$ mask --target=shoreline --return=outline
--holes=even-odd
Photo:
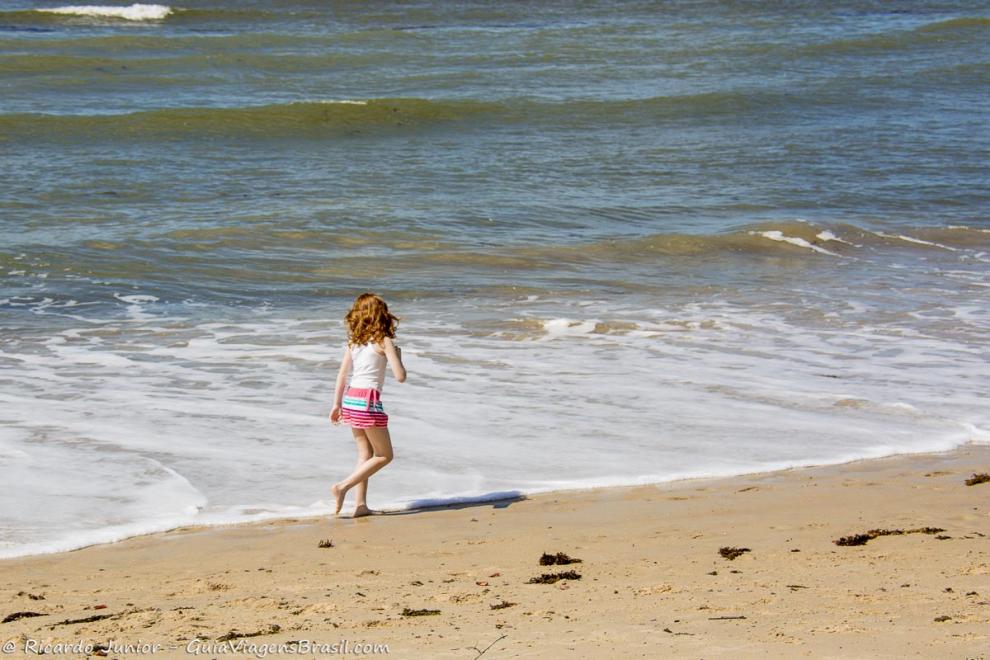
[[[659,484],[559,491],[475,504],[454,504],[356,519],[292,518],[219,526],[188,526],[66,552],[0,560],[0,619],[31,612],[0,624],[0,641],[23,646],[28,640],[161,643],[163,657],[186,657],[188,644],[357,642],[386,643],[398,657],[473,657],[492,642],[491,657],[560,657],[593,653],[720,657],[790,656],[881,657],[983,653],[990,642],[990,549],[989,484],[965,486],[965,477],[990,470],[990,445],[967,444],[947,452],[903,455],[726,477],[686,479]],[[935,526],[942,532],[883,535],[856,547],[837,546],[835,540],[877,529],[910,531]],[[565,566],[540,566],[541,554],[561,552],[583,561]],[[574,569],[582,578],[530,585],[531,578]],[[718,552],[732,547],[749,549],[730,561]]]
[[[658,487],[698,481],[717,481],[782,473],[797,470],[808,470],[849,465],[858,463],[910,457],[935,456],[956,452],[971,446],[990,446],[973,440],[968,440],[949,449],[886,454],[881,456],[843,459],[834,462],[810,463],[718,475],[676,476],[666,480],[635,483],[582,486],[549,489],[496,491],[475,496],[454,496],[447,498],[426,498],[412,501],[408,507],[384,507],[376,510],[382,515],[394,515],[422,513],[456,507],[477,506],[555,495],[563,496],[601,490],[630,489],[653,486]],[[328,504],[327,510],[319,513],[288,514],[276,513],[253,520],[238,520],[227,522],[184,523],[159,529],[125,535],[111,540],[97,541],[63,549],[5,556],[0,553],[0,566],[2,562],[70,553],[91,548],[114,545],[136,539],[196,531],[220,530],[237,527],[276,524],[280,523],[315,522],[333,516]],[[416,502],[429,502],[434,500],[437,504],[425,504],[417,506]],[[349,500],[344,509],[345,513],[353,507]],[[341,519],[350,519],[346,514]]]

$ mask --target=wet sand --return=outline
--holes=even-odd
[[[326,656],[334,644],[383,644],[397,658],[485,658],[712,657],[984,657],[990,649],[990,483],[965,485],[971,474],[990,472],[990,446],[969,446],[947,453],[898,457],[713,480],[690,480],[656,486],[553,493],[518,500],[355,519],[306,519],[213,528],[189,528],[61,554],[0,561],[0,621],[0,643],[12,642],[20,654],[26,645],[93,643],[111,647],[109,657],[125,657],[124,644],[158,647],[154,657],[222,657],[234,649],[279,655],[278,644],[294,644],[302,657]],[[876,536],[862,545],[838,546],[834,540],[876,529],[909,531],[928,527],[943,529]],[[582,561],[566,565],[539,565],[543,553],[562,553]],[[547,584],[529,583],[532,578],[571,571],[577,576]],[[748,548],[732,560],[720,555],[721,548]]]

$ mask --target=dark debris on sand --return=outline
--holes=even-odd
[[[332,539],[323,539],[318,542],[318,548],[333,548],[335,547]]]
[[[724,558],[728,560],[733,560],[743,554],[752,551],[748,548],[736,547],[730,547],[726,546],[719,549],[719,554]]]
[[[243,633],[233,630],[217,638],[217,642],[225,642],[241,638],[249,638],[280,633],[281,627],[277,624],[270,624],[267,628],[249,633]]]
[[[945,529],[933,527],[922,527],[908,530],[896,529],[873,529],[863,533],[842,537],[833,541],[836,545],[843,546],[852,546],[865,545],[867,542],[880,536],[902,535],[907,534],[921,533],[930,535],[942,533]]]
[[[490,609],[493,610],[505,609],[509,607],[515,606],[517,603],[504,600],[500,601],[502,602],[492,605],[490,605]]]
[[[582,562],[582,560],[578,558],[573,558],[562,552],[558,552],[554,554],[543,553],[538,563],[542,566],[557,565],[565,565]]]
[[[73,625],[77,624],[90,623],[110,618],[116,616],[113,614],[99,614],[77,619],[67,619],[56,623],[51,627],[63,625]]]
[[[418,609],[404,608],[401,613],[402,616],[410,617],[419,616],[425,616],[440,615],[440,609]]]
[[[0,623],[8,623],[25,618],[43,616],[47,616],[47,614],[28,611],[22,611],[18,612],[15,612],[6,616]]]
[[[964,483],[968,486],[976,485],[982,483],[990,482],[990,474],[984,473],[974,473],[971,478],[966,479]]]
[[[553,584],[561,580],[580,580],[582,576],[575,571],[571,570],[557,573],[544,573],[537,577],[533,577],[526,582],[529,584]]]

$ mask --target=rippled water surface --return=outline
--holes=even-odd
[[[988,346],[990,267],[990,4],[983,2],[601,2],[499,3],[189,2],[173,5],[91,5],[13,0],[0,7],[0,286],[0,556],[52,551],[169,527],[327,512],[329,488],[355,461],[350,433],[325,423],[344,336],[340,320],[354,294],[379,290],[402,318],[399,337],[410,373],[408,384],[387,383],[383,394],[399,459],[372,482],[371,504],[386,508],[517,491],[650,482],[942,448],[990,439]]]

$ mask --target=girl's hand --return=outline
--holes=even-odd
[[[329,415],[329,419],[332,424],[336,425],[340,424],[341,420],[341,415],[342,411],[340,406],[334,406]]]

